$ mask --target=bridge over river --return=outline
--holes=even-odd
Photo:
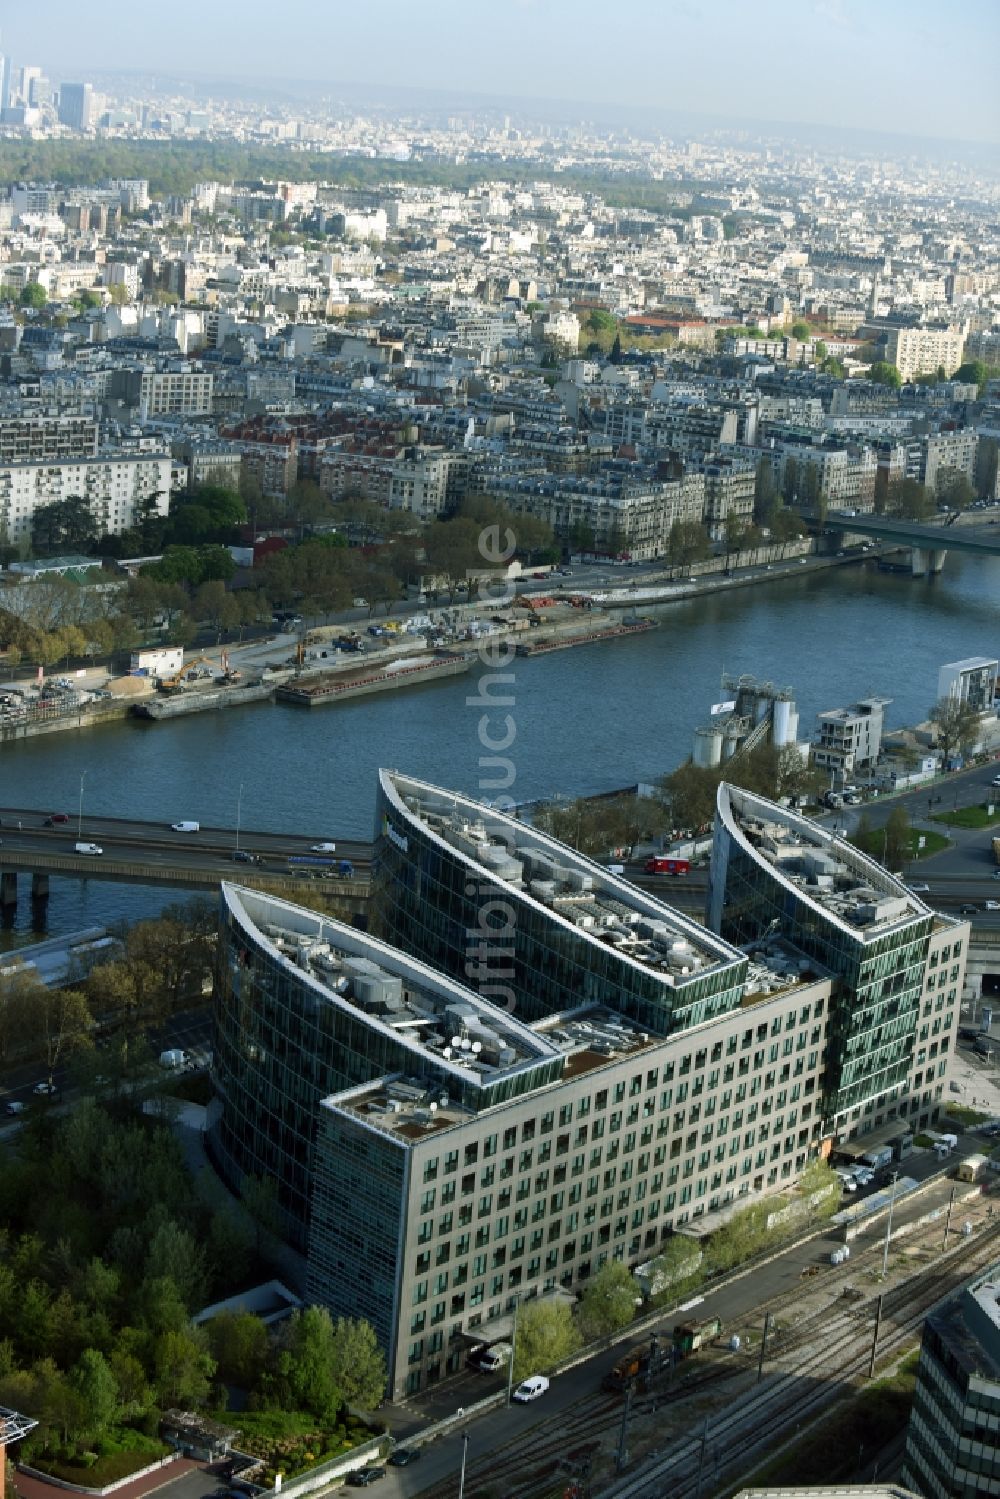
[[[367,902],[372,854],[372,845],[355,839],[332,839],[328,830],[309,835],[202,826],[198,832],[179,832],[169,826],[133,819],[74,815],[50,825],[51,814],[34,809],[0,807],[0,908],[16,905],[19,874],[31,876],[33,898],[46,899],[51,876],[135,884],[173,886],[182,889],[215,889],[226,879],[302,901],[307,881],[322,880],[325,902],[348,918],[362,914]],[[334,843],[335,853],[313,856],[310,844]],[[90,842],[102,848],[100,856],[76,851],[77,842]],[[352,872],[348,877],[337,873],[340,860],[350,861]]]
[[[823,524],[827,529],[855,535],[869,536],[882,542],[911,548],[913,576],[940,573],[949,550],[984,555],[1000,555],[1000,526],[993,524],[980,526],[962,525],[956,513],[939,523],[928,524],[873,514],[835,511],[828,513]]]

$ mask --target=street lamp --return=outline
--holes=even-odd
[[[468,1433],[463,1433],[463,1446],[460,1475],[460,1479],[458,1499],[464,1499],[465,1478],[466,1468],[467,1453],[469,1438]]]
[[[892,1224],[893,1210],[895,1198],[895,1190],[899,1172],[894,1172],[892,1178],[889,1208],[882,1266],[882,1280],[886,1275]]]
[[[241,809],[244,787],[243,783],[240,783],[238,795],[235,843],[235,851],[239,852],[239,844],[241,820]]]
[[[82,837],[82,814],[83,806],[84,784],[87,771],[85,770],[81,773],[80,780],[79,802],[78,819],[78,842]]]

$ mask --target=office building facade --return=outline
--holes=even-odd
[[[759,940],[773,929],[836,978],[826,1060],[824,1104],[828,1127],[835,1138],[844,1139],[895,1118],[926,1125],[941,1101],[948,1059],[953,1049],[968,950],[969,925],[934,913],[898,879],[851,845],[793,811],[725,783],[719,788],[709,887],[709,923],[728,940],[739,945]]]
[[[926,1318],[903,1460],[902,1481],[927,1499],[972,1499],[1000,1493],[1000,1285],[996,1268]]]

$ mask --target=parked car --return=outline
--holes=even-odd
[[[34,1086],[32,1091],[37,1096],[53,1096],[57,1094],[58,1090],[55,1084],[50,1081],[41,1081]]]
[[[385,1469],[380,1467],[370,1465],[363,1468],[353,1470],[347,1475],[346,1485],[350,1487],[365,1487],[385,1477]]]
[[[6,1104],[6,1111],[8,1115],[17,1115],[25,1112],[26,1106],[24,1102],[17,1100],[9,1100]]]

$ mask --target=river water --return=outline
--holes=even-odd
[[[1000,559],[949,555],[943,575],[929,581],[878,572],[873,565],[847,566],[720,592],[660,608],[661,628],[643,635],[515,661],[513,682],[500,689],[515,700],[490,720],[494,736],[509,711],[516,736],[507,753],[517,772],[511,794],[519,801],[560,794],[573,796],[654,779],[680,762],[691,750],[693,732],[719,698],[721,672],[746,673],[794,688],[800,714],[800,738],[812,736],[816,713],[876,692],[894,699],[887,718],[890,728],[923,719],[936,699],[937,670],[943,662],[1000,651]],[[84,770],[84,814],[128,815],[166,822],[189,819],[233,827],[242,783],[242,828],[309,833],[319,838],[371,836],[376,771],[384,764],[474,795],[485,795],[478,726],[482,709],[466,705],[475,688],[475,675],[313,710],[265,704],[158,724],[133,721],[45,736],[0,749],[0,803],[76,813]],[[176,895],[94,882],[53,881],[47,919],[49,934],[150,914]],[[32,916],[25,898],[0,946],[26,939]]]

